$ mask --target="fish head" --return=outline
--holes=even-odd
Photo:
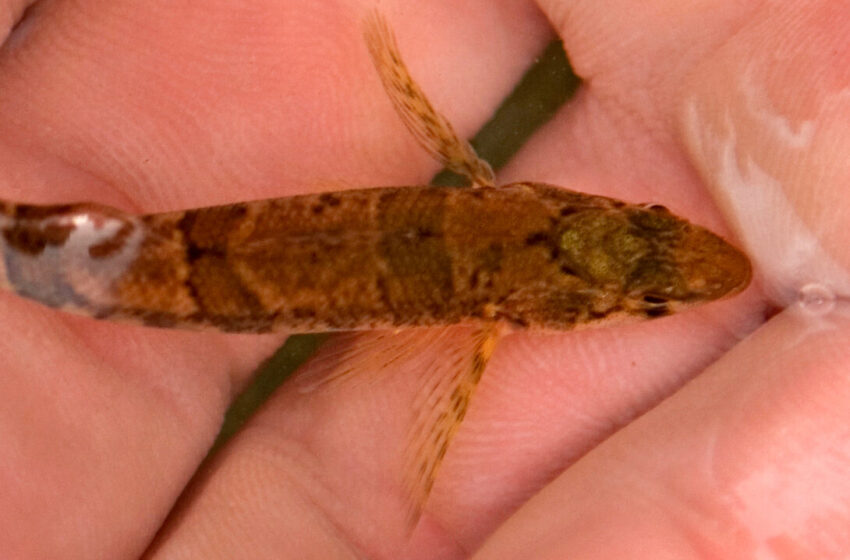
[[[621,207],[589,208],[566,216],[561,221],[557,238],[562,271],[579,276],[587,284],[589,292],[603,294],[610,300],[610,294],[617,294],[617,307],[627,314],[654,317],[666,315],[691,306],[729,296],[741,291],[748,285],[752,274],[750,262],[744,253],[709,230],[676,216],[660,205],[625,205]]]

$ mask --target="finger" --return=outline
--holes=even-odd
[[[506,340],[496,354],[467,421],[466,429],[459,434],[454,457],[450,456],[445,467],[446,480],[463,488],[444,504],[445,513],[454,519],[488,519],[492,528],[556,474],[599,443],[668,396],[728,350],[762,321],[763,303],[757,290],[659,321],[606,330]],[[713,213],[707,192],[691,168],[682,146],[673,144],[674,125],[649,119],[666,98],[656,99],[648,84],[639,85],[644,107],[633,106],[630,114],[613,107],[592,77],[583,91],[529,142],[506,171],[509,179],[540,179],[580,190],[612,195],[635,202],[652,201],[667,205],[678,213],[722,231],[726,229],[718,214]],[[596,76],[620,75],[619,82],[605,77],[604,88],[627,98],[622,82],[629,68],[618,68],[606,61],[591,61],[588,52],[596,48],[596,42],[564,37],[571,57],[584,61],[584,72]],[[659,16],[651,28],[647,23],[643,32],[655,39],[676,24]],[[481,464],[486,464],[487,481],[476,489],[459,481],[473,480]],[[511,492],[489,492],[498,480]],[[665,150],[658,149],[660,136],[652,131],[664,131]],[[494,423],[500,426],[498,438],[486,432]],[[438,506],[442,490],[437,486],[433,508]],[[676,107],[671,106],[665,119],[674,119]],[[589,17],[596,13],[589,9],[579,15]],[[600,22],[588,21],[587,26],[600,26]],[[477,508],[484,502],[490,505],[482,511]],[[582,20],[569,22],[581,28]],[[622,24],[616,18],[607,25]],[[634,82],[641,74],[627,77]],[[607,10],[608,17],[619,12]],[[476,534],[484,539],[486,530]]]
[[[138,557],[210,445],[233,393],[262,358],[270,353],[280,338],[242,337],[177,333],[108,325],[58,314],[5,295],[2,300],[5,366],[2,382],[4,449],[2,475],[3,551],[17,557]],[[0,54],[0,95],[7,110],[1,117],[2,194],[24,200],[54,202],[93,199],[127,208],[153,210],[199,203],[208,184],[193,169],[201,169],[210,157],[209,142],[201,145],[199,128],[184,127],[193,104],[190,95],[183,97],[178,68],[212,74],[225,63],[210,56],[208,46],[190,32],[181,33],[175,22],[203,23],[202,31],[216,26],[215,11],[204,12],[206,21],[193,20],[194,7],[139,6],[130,4],[57,2],[32,8],[15,29]],[[200,186],[197,194],[179,194],[189,185]],[[229,29],[237,37],[248,37],[240,27]]]
[[[850,22],[826,2],[792,4],[726,45],[693,75],[681,114],[683,131],[695,163],[762,271],[767,294],[780,306],[795,301],[801,288],[810,283],[821,284],[826,291],[843,298],[850,292],[845,224],[850,208],[845,192],[850,172],[843,154],[850,142],[848,132],[839,123],[850,115],[850,104],[846,94],[849,51],[843,37]],[[783,39],[790,32],[803,39],[792,42]],[[729,80],[729,87],[717,89],[717,80]]]
[[[539,170],[540,180],[559,180],[566,186],[583,191],[608,195],[634,202],[659,202],[722,233],[723,223],[682,148],[676,120],[681,101],[683,81],[693,70],[695,64],[735,32],[752,5],[720,3],[710,10],[695,10],[692,5],[656,1],[637,10],[627,2],[564,2],[543,0],[540,4],[562,38],[571,63],[583,82],[577,96],[559,112],[555,119],[530,141],[506,173],[511,178],[526,175],[528,169]]]
[[[682,115],[693,158],[765,271],[765,280],[781,305],[800,299],[804,309],[784,313],[685,389],[583,459],[506,524],[481,553],[482,558],[510,557],[511,550],[546,558],[564,555],[607,558],[639,550],[642,557],[731,556],[748,549],[816,557],[843,556],[848,542],[833,527],[844,527],[843,509],[831,507],[833,495],[840,502],[846,489],[836,474],[844,471],[846,385],[838,372],[847,368],[844,278],[839,228],[832,226],[831,216],[842,215],[845,204],[828,193],[842,192],[846,179],[842,158],[835,157],[846,149],[845,132],[833,126],[843,105],[837,91],[845,73],[841,65],[823,62],[841,53],[847,24],[826,4],[794,6],[759,16],[698,67]],[[794,71],[804,69],[822,82],[804,84]],[[812,107],[820,108],[803,127],[797,122],[799,111],[811,116]],[[806,215],[809,231],[787,216]],[[789,34],[818,40],[787,41]],[[789,511],[806,511],[805,517],[783,515]],[[763,200],[742,210],[741,201]],[[803,148],[799,134],[811,129]],[[824,180],[812,182],[801,179],[814,175]],[[775,64],[791,58],[796,64]]]
[[[11,557],[48,557],[58,554],[70,558],[88,558],[93,552],[115,558],[138,556],[204,455],[216,433],[232,390],[227,378],[230,371],[250,370],[256,362],[239,343],[261,344],[236,337],[201,338],[198,334],[158,332],[135,337],[116,335],[111,327],[68,321],[57,324],[31,308],[3,305],[2,340],[3,374],[0,378],[0,433],[4,442],[0,464],[0,517],[4,530],[0,536],[0,547]]]
[[[322,462],[317,466],[332,472],[309,468],[314,450],[338,450],[336,457],[347,454],[369,474],[382,464],[367,451],[386,444],[380,433],[370,432],[355,420],[405,412],[403,399],[398,398],[399,409],[380,409],[381,395],[392,397],[392,384],[365,392],[366,402],[349,396],[338,401],[313,398],[307,404],[284,390],[233,442],[189,496],[149,554],[155,558],[181,549],[226,557],[253,556],[268,550],[285,550],[295,556],[310,554],[326,557],[358,550],[378,550],[389,556],[409,545],[402,534],[382,534],[382,524],[368,522],[359,510],[346,508],[344,496],[327,493],[327,476],[345,479],[347,463]],[[451,118],[463,137],[487,117],[546,41],[542,19],[521,2],[497,4],[480,2],[459,12],[452,3],[435,3],[414,12],[381,5],[398,38],[399,46],[413,74],[439,110]],[[383,92],[360,37],[360,11],[343,12],[312,4],[290,9],[307,13],[299,17],[312,25],[309,32],[302,29],[302,40],[311,47],[318,37],[327,38],[331,53],[345,52],[349,59],[337,69],[324,49],[316,53],[302,45],[291,50],[307,68],[329,67],[335,73],[334,96],[330,101],[347,110],[343,121],[331,123],[345,134],[357,134],[358,140],[344,147],[362,155],[360,171],[326,166],[318,171],[332,176],[341,172],[343,179],[368,176],[373,184],[388,181],[406,184],[425,181],[436,168],[406,131]],[[422,555],[428,556],[440,551],[460,553],[445,530],[434,527],[423,539]],[[240,534],[252,530],[251,542],[230,539],[228,527]],[[332,137],[338,150],[347,137]],[[360,481],[363,472],[352,472],[351,477]],[[361,95],[370,105],[357,105]],[[269,514],[275,521],[266,525]]]
[[[850,362],[847,314],[812,317],[807,310],[795,309],[783,313],[673,397],[595,449],[524,506],[487,543],[475,558],[515,558],[519,552],[538,558],[560,558],[566,553],[577,558],[605,558],[631,556],[675,558],[734,557],[742,553],[825,558],[844,556],[850,544],[843,529],[848,521],[845,504],[850,492],[845,475],[848,458],[847,409],[845,405],[850,389],[845,373]],[[828,328],[811,331],[812,323],[829,324]]]

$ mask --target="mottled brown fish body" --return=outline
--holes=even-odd
[[[522,327],[562,329],[613,318],[662,316],[688,304],[714,299],[743,289],[751,274],[747,258],[711,232],[675,217],[661,207],[646,208],[535,183],[519,183],[495,189],[449,189],[433,187],[378,188],[311,195],[136,217],[95,205],[6,208],[13,219],[4,226],[6,276],[15,291],[51,305],[101,316],[135,319],[150,325],[172,327],[210,327],[224,331],[259,332],[282,329],[303,331],[439,325],[497,319]],[[33,292],[32,285],[51,285]],[[73,250],[59,251],[67,243]]]

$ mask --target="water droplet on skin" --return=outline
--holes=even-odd
[[[834,309],[836,297],[834,292],[828,287],[819,283],[811,283],[805,285],[798,290],[798,302],[801,308],[806,312],[812,315],[824,315],[829,313]]]

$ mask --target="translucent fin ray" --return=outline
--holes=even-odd
[[[422,90],[410,74],[402,59],[393,34],[385,19],[378,12],[374,12],[364,21],[364,37],[372,59],[386,91],[403,122],[424,149],[447,168],[469,178],[474,186],[485,187],[494,187],[494,175],[490,165],[479,157],[469,143],[459,138],[448,120],[433,108]]]
[[[458,325],[438,328],[408,329],[397,332],[349,333],[338,335],[309,362],[307,372],[296,381],[300,391],[338,390],[351,383],[378,382],[385,376],[414,371],[423,373],[413,384],[403,385],[411,391],[398,398],[410,398],[409,416],[398,420],[407,424],[405,444],[398,448],[398,464],[403,468],[397,479],[404,498],[408,528],[415,526],[428,499],[439,469],[455,434],[464,418],[474,391],[492,354],[499,332],[498,324],[488,324],[478,326]]]

